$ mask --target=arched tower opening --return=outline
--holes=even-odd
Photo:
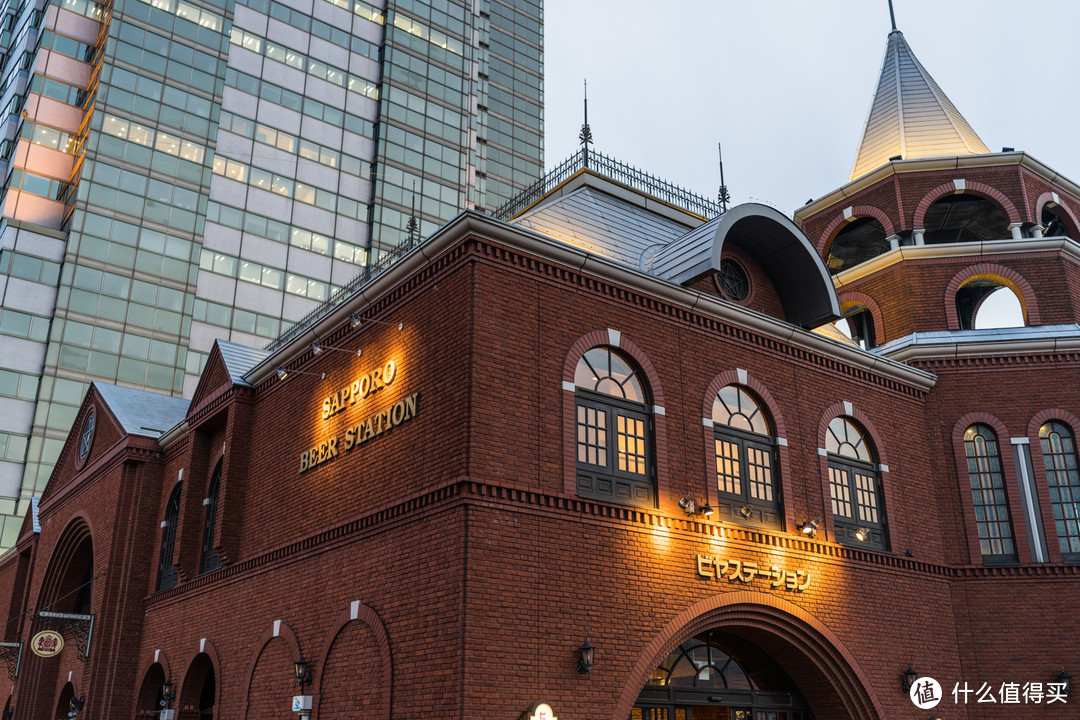
[[[830,274],[834,275],[891,250],[886,231],[878,219],[871,217],[859,217],[844,225],[838,233],[830,246],[828,258],[826,263]]]
[[[925,214],[924,225],[925,230],[924,239],[925,244],[936,244],[1001,240],[1010,238],[1009,221],[1004,211],[996,204],[982,197],[966,193],[945,195],[932,203]]]

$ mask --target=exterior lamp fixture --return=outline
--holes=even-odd
[[[859,528],[854,534],[855,538],[861,542],[865,542],[869,538],[870,534],[870,528]]]
[[[1062,685],[1063,694],[1067,696],[1070,694],[1071,686],[1071,677],[1063,668],[1057,678],[1058,683]]]
[[[282,381],[292,373],[315,376],[325,379],[327,375],[325,372],[317,373],[295,370],[288,371],[281,367],[275,365],[275,370],[279,381]]]
[[[696,505],[695,501],[691,495],[687,494],[683,498],[679,500],[678,504],[681,509],[689,515],[696,513]]]
[[[578,674],[589,674],[594,666],[594,659],[595,647],[589,643],[587,639],[579,649],[580,655],[578,662],[577,668]]]
[[[404,325],[403,322],[393,323],[370,318],[362,318],[355,313],[351,313],[348,317],[351,328],[355,329],[365,322],[371,322],[391,326],[396,326],[399,331],[403,330]]]
[[[173,684],[171,679],[166,679],[162,686],[162,698],[160,703],[163,708],[168,708],[173,698]]]
[[[817,528],[822,521],[824,519],[820,517],[814,520],[800,524],[798,527],[801,533],[807,536],[812,537],[816,536]]]
[[[74,718],[78,712],[82,710],[85,704],[85,697],[81,699],[73,696],[69,701],[69,707],[68,718]]]
[[[312,342],[310,347],[314,355],[317,355],[325,350],[341,352],[347,353],[351,355],[355,354],[358,357],[362,356],[362,348],[358,348],[354,354],[353,351],[335,347],[322,345],[316,342]]]
[[[738,514],[744,518],[748,518],[752,515],[753,505],[748,503],[739,508]]]
[[[308,667],[308,663],[301,655],[294,663],[294,668],[295,678],[300,687],[302,693],[304,686],[312,684],[312,676]]]
[[[701,510],[701,514],[706,517],[709,517],[713,515],[715,511],[707,502],[706,504]]]
[[[904,694],[908,694],[911,688],[917,679],[918,675],[916,671],[914,671],[910,666],[903,674],[904,678],[902,682],[901,689]]]

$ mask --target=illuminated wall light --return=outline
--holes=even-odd
[[[738,509],[738,514],[744,518],[750,518],[753,508],[753,504],[747,503]]]
[[[870,536],[870,528],[860,528],[854,534],[855,538],[861,542],[865,542]]]
[[[814,520],[800,524],[798,527],[801,533],[807,536],[812,537],[816,536],[817,529],[819,525],[824,519],[820,517]]]

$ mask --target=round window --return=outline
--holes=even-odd
[[[716,282],[721,293],[727,298],[733,301],[740,302],[746,299],[750,293],[750,282],[745,270],[739,263],[730,259],[722,259],[716,278]]]

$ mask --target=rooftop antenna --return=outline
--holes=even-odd
[[[728,208],[728,203],[730,200],[730,196],[726,185],[724,181],[722,155],[722,151],[720,143],[718,143],[718,147],[720,174],[720,185],[718,193],[718,201],[721,207],[721,212],[726,212]]]
[[[418,221],[415,210],[415,189],[416,181],[413,179],[412,186],[411,215],[406,225],[407,239],[410,246],[415,244],[417,232],[419,228]]]
[[[591,130],[587,118],[587,78],[584,82],[584,122],[579,135],[579,139],[582,145],[582,157],[583,167],[587,169],[589,167],[588,158],[588,147],[593,141]]]
[[[892,0],[888,0],[888,3],[891,21],[892,31],[897,31],[896,23]]]

